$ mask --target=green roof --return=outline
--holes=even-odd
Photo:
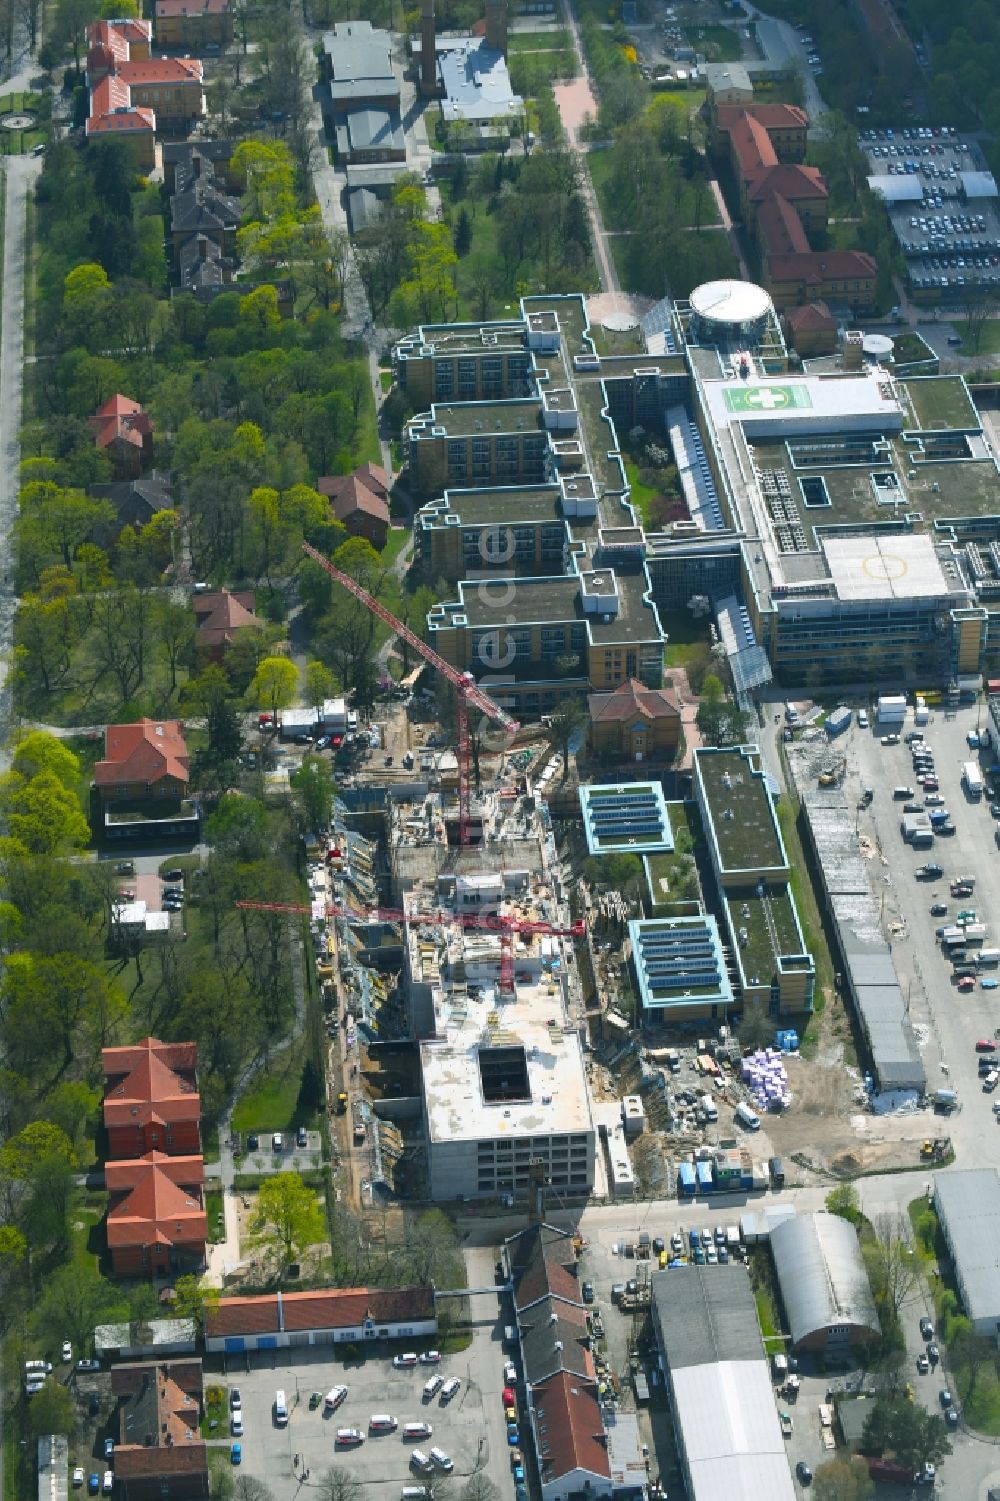
[[[703,790],[711,827],[708,831],[710,842],[714,836],[721,873],[787,871],[787,863],[770,796],[759,768],[758,752],[735,749],[699,750],[695,756],[696,773]]]

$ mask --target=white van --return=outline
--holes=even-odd
[[[375,1433],[383,1433],[395,1431],[398,1425],[396,1418],[386,1413],[371,1414],[369,1422],[369,1431]]]
[[[401,1501],[431,1501],[433,1494],[431,1487],[419,1485],[402,1486],[400,1494]]]
[[[454,1467],[453,1461],[447,1453],[437,1446],[430,1449],[430,1458],[439,1469],[447,1473],[452,1471]]]
[[[749,1131],[757,1131],[760,1127],[760,1117],[746,1104],[741,1102],[734,1112],[736,1121]]]
[[[414,1441],[431,1437],[433,1432],[432,1426],[428,1423],[418,1421],[404,1424],[403,1436],[406,1441]]]
[[[450,1401],[460,1388],[461,1383],[460,1378],[452,1377],[445,1382],[441,1392],[441,1400],[445,1402]]]
[[[423,1397],[427,1400],[432,1399],[443,1385],[444,1377],[437,1373],[430,1377],[424,1385],[423,1390]]]
[[[52,1369],[51,1363],[40,1359],[33,1359],[24,1361],[24,1367],[26,1374],[30,1378],[31,1373],[37,1373],[41,1378],[51,1373]]]
[[[288,1411],[285,1392],[279,1389],[276,1393],[274,1406],[275,1420],[277,1426],[282,1427],[286,1426],[288,1422]]]
[[[430,1459],[420,1449],[414,1449],[411,1454],[410,1463],[412,1467],[420,1473],[427,1474],[433,1473],[434,1467]]]

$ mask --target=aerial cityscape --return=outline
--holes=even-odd
[[[767,0],[365,0],[1,0],[0,79],[0,1501],[365,1501],[876,1501],[1000,1499],[1000,90],[1000,16],[970,0]]]

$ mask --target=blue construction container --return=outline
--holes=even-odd
[[[683,1162],[679,1165],[677,1182],[678,1190],[678,1196],[682,1198],[693,1198],[696,1192],[697,1182],[693,1166],[689,1163]]]
[[[710,1160],[697,1161],[696,1170],[698,1193],[708,1194],[714,1191],[714,1181],[712,1164]]]

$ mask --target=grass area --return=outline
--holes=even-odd
[[[384,369],[380,369],[379,374],[380,387],[383,393],[388,393],[391,389],[393,381],[393,375],[391,370]]]
[[[301,1124],[314,1127],[317,1123],[315,1110],[307,1119],[299,1119],[297,1114],[306,1059],[305,1038],[298,1037],[258,1072],[234,1109],[232,1119],[233,1129],[241,1132],[256,1131],[266,1132],[287,1131]]]
[[[542,50],[560,50],[571,46],[570,34],[564,27],[551,30],[535,32],[522,32],[512,33],[508,39],[508,53],[528,52]]]
[[[204,1393],[204,1413],[201,1424],[201,1434],[205,1439],[224,1437],[228,1432],[228,1406],[226,1388],[220,1385],[213,1384],[206,1386]]]
[[[827,995],[833,993],[834,971],[813,886],[809,877],[797,824],[798,804],[793,804],[787,795],[777,801],[776,810],[790,868],[789,883],[797,908],[805,946],[813,956],[816,968],[816,979],[814,999],[814,1013],[819,1016],[825,1008]]]
[[[705,281],[740,277],[739,265],[725,233],[719,227],[700,231],[691,231],[662,246],[662,254],[653,262],[640,234],[612,238],[609,243],[622,289],[657,298],[670,294],[677,298],[687,298],[694,287]]]
[[[737,30],[721,25],[710,25],[689,28],[687,32],[688,39],[697,52],[703,54],[708,62],[728,62],[740,60],[742,53],[741,43]]]
[[[769,1292],[766,1287],[761,1286],[755,1290],[754,1297],[761,1334],[766,1346],[769,1339],[773,1342],[780,1340],[780,1331],[776,1312]]]
[[[536,97],[546,85],[575,77],[577,70],[577,60],[575,51],[569,47],[547,51],[524,52],[510,58],[510,76],[513,89],[523,97],[530,98]]]
[[[634,460],[626,459],[625,464],[626,475],[630,486],[630,497],[631,501],[641,513],[644,523],[649,526],[649,507],[659,492],[654,487],[643,483],[640,478],[640,467]]]
[[[919,427],[924,430],[963,428],[973,428],[978,425],[978,416],[960,376],[931,376],[909,379],[904,387]]]
[[[394,563],[406,546],[412,535],[409,526],[390,528],[385,546],[380,555],[383,564],[388,567]]]
[[[978,350],[971,341],[971,327],[967,320],[954,320],[955,331],[963,340],[958,352],[969,357],[1000,354],[1000,319],[987,318],[982,325]]]
[[[210,1243],[221,1243],[225,1238],[224,1205],[224,1193],[220,1190],[210,1189],[205,1191],[204,1197],[208,1228],[208,1239]]]
[[[665,652],[665,665],[686,668],[696,659],[703,656],[710,646],[709,618],[696,619],[690,611],[660,609],[660,619],[668,642]]]
[[[634,227],[624,219],[618,210],[613,189],[617,171],[616,155],[611,147],[601,147],[587,153],[587,162],[598,198],[605,228],[611,230],[627,230]],[[719,225],[720,221],[718,206],[713,195],[709,193],[702,196],[700,213],[702,228]],[[676,206],[675,223],[689,227],[694,221],[694,201],[691,193],[685,192]]]

